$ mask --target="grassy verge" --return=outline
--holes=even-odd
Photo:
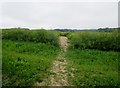
[[[42,82],[43,79],[49,76],[50,72],[50,70],[49,72],[53,60],[54,60],[57,55],[59,51],[59,48],[55,46],[48,43],[49,44],[41,43],[37,43],[26,41],[13,41],[4,39],[2,42],[3,46],[2,47],[2,56],[3,54],[2,61],[2,71],[3,77],[2,75],[3,82],[2,86],[29,86],[33,85],[36,81]]]
[[[118,54],[120,54],[120,53],[111,51],[107,51],[93,50],[85,50],[75,49],[71,49],[69,48],[67,53],[66,56],[67,60],[69,61],[68,66],[68,71],[70,72],[68,76],[70,84],[74,85],[85,86],[117,86],[119,84],[118,79],[118,63],[119,63],[118,61],[120,58],[118,58]]]

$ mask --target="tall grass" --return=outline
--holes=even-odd
[[[13,30],[3,30],[2,33],[2,39],[7,39],[17,41],[27,41],[39,43],[47,43],[51,44],[55,46],[59,46],[59,41],[58,43],[59,39],[58,41],[59,37],[58,39],[58,34],[51,31],[41,30],[25,30],[19,29],[15,29]]]
[[[70,38],[71,46],[72,48],[87,49],[96,49],[109,51],[108,50],[120,51],[120,33],[118,32],[80,32],[78,33],[72,33],[68,35],[69,40]]]

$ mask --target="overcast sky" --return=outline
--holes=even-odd
[[[1,25],[0,26],[2,28],[13,27],[17,27],[34,28],[50,28],[48,29],[55,28],[75,28],[82,29],[91,28],[110,27],[118,27],[118,3],[116,2],[5,2],[1,3],[1,13],[0,15],[2,20],[0,20],[0,24],[3,24]]]

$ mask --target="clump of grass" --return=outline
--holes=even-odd
[[[83,49],[93,49],[104,50],[109,51],[107,50],[120,51],[120,33],[118,32],[79,32],[77,33],[72,33],[68,35],[68,37],[70,40],[71,44],[71,48],[73,48],[78,49],[76,48]]]

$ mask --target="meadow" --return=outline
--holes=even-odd
[[[69,81],[71,85],[88,86],[118,86],[119,84],[118,76],[119,68],[118,64],[120,59],[118,56],[120,53],[120,40],[119,36],[120,36],[119,32],[73,32],[75,33],[70,33],[68,36],[70,44],[69,45],[67,52],[66,57],[69,63],[67,68],[69,73],[68,78]]]
[[[33,86],[37,82],[42,82],[44,79],[49,78],[50,74],[52,74],[50,71],[53,63],[60,52],[59,38],[60,36],[64,36],[68,38],[68,44],[67,51],[62,53],[66,54],[65,55],[65,59],[67,60],[67,65],[68,79],[69,85],[86,86],[119,86],[120,84],[118,73],[119,73],[119,62],[120,56],[119,58],[120,52],[120,33],[116,30],[112,32],[93,32],[89,31],[75,32],[60,32],[45,30],[25,30],[18,28],[14,29],[7,29],[2,30],[2,37],[1,35],[2,41],[2,85],[5,86]]]
[[[20,30],[16,29],[18,30],[3,30],[2,33],[3,34],[2,37],[3,38],[2,43],[2,78],[3,80],[2,85],[5,86],[35,86],[33,85],[37,82],[41,82],[50,75],[50,68],[52,64],[53,61],[57,55],[59,51],[59,49],[58,36],[52,32],[50,32],[43,30],[38,31],[24,30]]]

